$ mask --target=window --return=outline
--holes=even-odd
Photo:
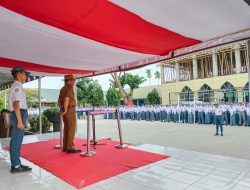
[[[243,94],[242,92],[243,95],[243,98],[244,102],[248,102],[249,104],[249,83],[247,82],[248,83],[244,86],[243,90]]]
[[[232,84],[228,82],[226,82],[222,85],[221,89],[221,93],[222,91],[224,95],[223,100],[225,102],[234,102],[238,100],[237,94],[236,90]]]
[[[218,72],[219,76],[228,75],[236,73],[236,68],[235,53],[233,49],[229,49],[225,50],[222,50],[218,52],[217,51],[218,68]]]
[[[194,99],[194,95],[192,91],[189,87],[185,86],[180,94],[180,101],[193,101]]]
[[[198,74],[198,78],[205,78],[212,77],[213,75],[213,70],[212,55],[210,54],[206,54],[208,55],[202,55],[197,58],[197,62]]]
[[[199,101],[206,102],[211,102],[214,98],[214,92],[211,88],[211,87],[206,84],[204,84],[200,89],[200,91],[198,93],[198,97]]]
[[[240,53],[241,63],[241,72],[243,73],[248,71],[247,64],[247,51],[246,46],[242,46],[240,49]]]
[[[179,76],[181,81],[190,80],[194,79],[193,78],[193,66],[192,59],[186,59],[179,62],[179,73],[180,71],[179,75],[181,76]]]

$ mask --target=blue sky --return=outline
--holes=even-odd
[[[42,88],[53,89],[60,89],[63,85],[64,83],[62,79],[64,79],[61,77],[46,77],[42,78],[42,84],[41,82]],[[139,69],[128,71],[130,73],[137,74],[146,78],[147,78],[146,75],[145,70],[147,69],[151,69],[152,75],[151,81],[151,85],[155,85],[159,82],[155,79],[154,74],[157,70],[160,71],[160,67],[155,64],[147,66],[146,66]],[[94,80],[98,80],[104,91],[108,90],[109,86],[109,79],[111,79],[111,78],[110,74],[105,74],[107,75],[104,75],[93,77]],[[24,88],[37,88],[38,86],[38,80],[34,81],[24,84]],[[145,82],[140,86],[147,86],[149,85],[149,81],[148,80]]]

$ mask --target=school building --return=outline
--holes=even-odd
[[[161,88],[162,104],[174,104],[178,102],[186,102],[197,101],[205,103],[230,102],[249,102],[248,64],[248,53],[247,48],[249,48],[248,41],[240,41],[209,49],[197,51],[194,53],[187,54],[176,58],[167,60],[160,63],[161,69],[161,81],[162,83]]]

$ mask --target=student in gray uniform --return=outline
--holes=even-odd
[[[245,112],[246,108],[245,110],[245,105],[244,104],[240,104],[239,109],[239,125],[241,125],[245,126],[246,124],[246,119]]]
[[[236,123],[235,119],[236,111],[236,107],[231,105],[229,109],[230,117],[230,124],[231,126],[235,126]]]
[[[210,113],[209,108],[207,105],[204,109],[205,119],[205,124],[209,124],[210,122],[210,114],[209,111]]]
[[[163,110],[164,114],[164,122],[167,122],[168,117],[167,119],[168,116],[167,111],[167,106],[164,106],[163,108],[164,112]]]
[[[146,121],[150,121],[150,110],[148,109],[150,109],[147,105],[145,115]]]
[[[200,104],[198,107],[197,105],[198,109],[197,107],[198,115],[198,124],[202,124],[202,109]]]
[[[144,105],[141,109],[141,116],[142,120],[145,120],[145,107]]]
[[[167,118],[167,122],[170,122],[171,120],[171,111],[169,106],[167,106],[166,109]]]
[[[217,104],[216,107],[214,111],[216,118],[216,132],[215,136],[219,135],[219,130],[221,134],[222,137],[223,135],[223,130],[222,115],[223,111],[222,110]]]
[[[249,127],[250,125],[250,108],[249,103],[246,108],[246,115],[247,119],[245,120],[247,120],[247,124],[246,127]]]
[[[152,107],[149,108],[150,116],[150,121],[155,121],[155,117],[154,108]]]
[[[134,120],[134,112],[132,106],[129,110],[130,118],[132,120]]]
[[[193,110],[191,106],[189,106],[187,110],[188,114],[188,122],[189,124],[193,123]]]
[[[161,122],[165,122],[165,111],[164,106],[161,106],[160,109],[160,118]]]
[[[154,108],[156,119],[156,121],[160,121],[161,119],[161,111],[159,106],[157,106]]]
[[[177,123],[179,122],[179,117],[177,109],[177,107],[175,107],[173,108],[174,122]]]
[[[142,113],[142,109],[143,108],[139,107],[137,109],[137,121],[140,121],[142,119],[142,115],[141,117]]]

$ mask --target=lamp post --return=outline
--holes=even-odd
[[[39,131],[41,135],[42,133],[42,119],[41,104],[41,77],[39,77],[38,82],[38,92],[39,106]]]

